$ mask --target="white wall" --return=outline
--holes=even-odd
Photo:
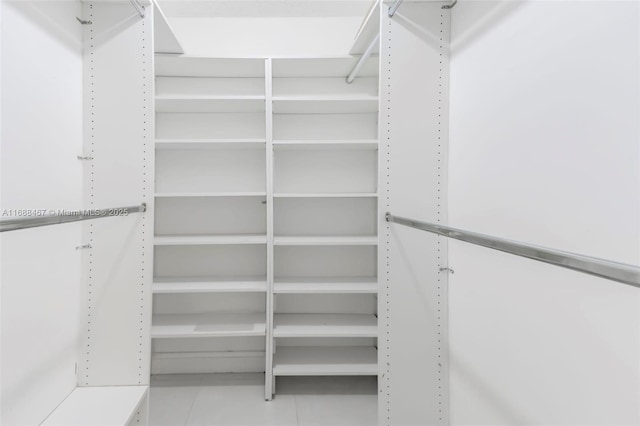
[[[251,17],[213,17],[196,18],[172,17],[168,19],[187,55],[219,57],[254,57],[303,56],[301,57],[347,55],[351,47],[363,17],[353,17],[265,17],[261,18]]]
[[[640,257],[639,4],[635,2],[508,2],[459,2],[452,14],[452,33],[449,209],[451,226],[637,265]],[[451,424],[636,424],[640,423],[640,291],[632,287],[454,241],[450,245],[450,263],[455,272],[450,281]]]
[[[1,185],[1,210],[18,209],[77,209],[82,207],[82,163],[75,158],[82,153],[82,80],[81,27],[74,18],[80,16],[80,3],[72,1],[28,2],[3,1],[0,5],[2,33],[1,50],[2,74]],[[2,424],[39,424],[66,396],[76,384],[75,366],[78,350],[81,285],[81,253],[74,248],[81,244],[81,224],[67,224],[57,226],[2,233],[0,263],[1,263],[2,417]]]

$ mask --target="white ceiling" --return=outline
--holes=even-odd
[[[350,16],[365,16],[370,6],[374,0],[156,0],[167,17],[296,17],[327,17]]]

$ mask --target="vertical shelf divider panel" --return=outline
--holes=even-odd
[[[266,331],[267,337],[266,341],[265,372],[265,400],[271,400],[275,391],[275,378],[273,375],[273,359],[275,348],[275,343],[273,339],[274,295],[274,215],[273,158],[273,104],[272,100],[273,94],[272,63],[272,59],[265,59],[265,66],[266,124],[266,182],[267,198],[266,202],[267,214],[267,303],[266,310],[267,316],[266,320],[267,326]]]

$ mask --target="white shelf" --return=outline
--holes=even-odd
[[[273,371],[275,376],[322,376],[345,375],[349,376],[362,375],[378,375],[377,352],[376,347],[278,347],[274,355],[274,364]]]
[[[267,192],[168,192],[166,193],[156,193],[155,196],[157,198],[176,198],[185,197],[189,198],[204,197],[265,197]]]
[[[155,146],[156,150],[193,150],[216,149],[265,149],[266,145],[266,139],[239,139],[235,140],[225,139],[156,139]]]
[[[356,113],[370,113],[378,111],[378,96],[355,96],[333,97],[289,97],[273,96],[273,112],[277,114],[314,114],[312,113],[325,114]]]
[[[273,140],[274,149],[280,150],[295,149],[343,149],[347,150],[360,149],[365,149],[374,150],[378,149],[378,141],[375,139],[355,139],[351,140]]]
[[[380,6],[381,0],[373,0],[371,7],[359,29],[349,54],[358,55],[362,55],[373,40],[380,32]],[[373,50],[374,54],[379,52],[379,46]],[[388,6],[385,5],[385,11]]]
[[[274,314],[274,328],[273,333],[274,337],[377,337],[377,319],[375,315],[363,314]]]
[[[214,113],[247,112],[261,112],[265,111],[265,96],[179,96],[160,95],[156,97],[156,112],[176,112],[185,113],[190,112],[197,113],[210,112]]]
[[[265,60],[256,58],[213,58],[184,55],[179,56],[169,55],[155,55],[156,76],[194,77],[230,77],[234,78],[247,77],[264,77],[265,69]]]
[[[154,47],[155,53],[183,54],[184,51],[173,31],[166,17],[157,1],[153,0],[153,4],[155,9],[154,14]]]
[[[265,292],[267,287],[266,279],[263,277],[218,277],[214,278],[210,277],[155,277],[153,284],[153,294],[173,294],[196,293],[241,292]]]
[[[151,330],[151,336],[156,339],[163,338],[215,337],[265,336],[265,313],[259,313],[211,314],[168,314],[154,315]]]
[[[300,77],[319,78],[346,78],[359,59],[351,56],[344,57],[320,58],[277,58],[272,60],[274,78]],[[371,58],[364,66],[359,74],[362,77],[375,77],[379,75],[377,58]]]
[[[375,193],[371,193],[364,192],[360,193],[273,193],[274,198],[376,198],[379,196]]]
[[[48,426],[121,426],[125,426],[131,421],[147,392],[148,386],[102,386],[100,387],[76,387],[71,393],[47,418],[41,425]]]
[[[281,294],[376,294],[378,291],[378,285],[376,277],[330,277],[314,278],[302,277],[300,278],[276,278],[274,284],[274,293]]]
[[[266,235],[173,235],[169,236],[156,236],[154,240],[154,246],[195,245],[229,245],[236,244],[241,245],[248,244],[266,244]]]
[[[369,246],[378,244],[378,240],[377,236],[297,236],[293,237],[289,236],[276,236],[274,239],[274,245],[285,246],[337,246],[341,245],[358,246]]]

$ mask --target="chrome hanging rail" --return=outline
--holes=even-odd
[[[397,10],[400,6],[402,4],[403,0],[397,0],[389,7],[388,11],[388,15],[389,17],[393,17]]]
[[[640,267],[593,257],[576,254],[514,241],[435,224],[395,216],[387,212],[385,216],[387,222],[395,223],[466,242],[523,257],[577,271],[623,283],[640,288]]]
[[[142,5],[136,0],[130,0],[130,2],[132,5],[136,10],[142,19],[145,15],[145,7]]]
[[[58,210],[53,213],[45,209],[40,210],[36,209],[28,210],[7,210],[2,212],[15,213],[13,217],[5,218],[0,218],[0,232],[10,231],[29,228],[58,224],[116,216],[126,216],[132,213],[145,212],[147,208],[146,203],[142,203],[141,205],[135,206],[100,209],[78,210],[79,211]]]
[[[373,51],[378,43],[380,38],[380,34],[378,33],[371,42],[350,73],[346,79],[346,83],[351,84],[359,72],[373,52]]]

